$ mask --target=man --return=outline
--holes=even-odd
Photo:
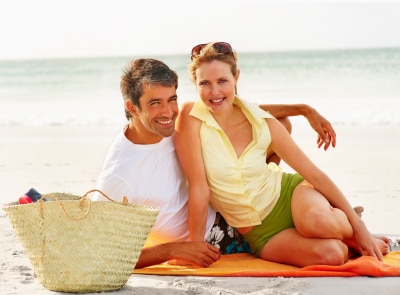
[[[188,190],[187,183],[177,160],[172,136],[175,128],[175,120],[179,111],[176,91],[178,86],[178,75],[161,61],[150,59],[138,59],[131,62],[130,67],[126,69],[121,79],[121,89],[125,104],[125,113],[129,123],[115,139],[106,157],[105,162],[97,182],[97,188],[109,196],[116,200],[126,196],[130,202],[158,208],[160,212],[152,229],[145,247],[142,251],[135,268],[144,267],[172,260],[205,267],[218,260],[221,254],[249,251],[248,246],[234,229],[227,225],[224,219],[209,206],[207,224],[207,233],[202,242],[188,242],[188,214],[187,209]],[[336,135],[330,123],[312,108],[306,105],[263,105],[262,108],[279,118],[290,132],[291,126],[287,116],[304,115],[319,135],[318,147],[323,146],[326,150],[330,145],[335,146]],[[279,162],[277,155],[269,154],[267,159]],[[97,200],[103,199],[99,193],[93,198]]]

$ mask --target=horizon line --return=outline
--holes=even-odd
[[[43,57],[45,56],[19,57],[12,57],[8,58],[0,57],[0,62],[25,61],[55,60],[82,59],[114,58],[123,58],[128,57],[143,58],[147,55],[149,58],[160,57],[168,57],[175,56],[188,55],[187,53],[177,52],[175,53],[153,53],[149,54],[141,53],[134,54],[122,53],[112,55],[110,54],[77,55],[66,55]],[[323,48],[312,48],[292,49],[288,49],[256,50],[252,51],[244,50],[240,52],[240,55],[244,54],[275,53],[292,53],[315,52],[323,52],[346,51],[378,50],[393,50],[400,49],[400,46],[369,46],[367,47],[345,47]]]

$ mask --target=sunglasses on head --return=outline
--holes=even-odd
[[[214,48],[219,54],[229,54],[234,53],[230,44],[225,42],[216,42],[212,44]],[[206,44],[201,44],[194,46],[191,52],[191,58],[192,60],[201,53],[202,49],[208,45],[208,43]]]

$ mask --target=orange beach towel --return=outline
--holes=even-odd
[[[266,261],[247,253],[223,255],[220,260],[216,262],[207,268],[203,268],[188,266],[180,266],[170,265],[165,263],[140,269],[135,269],[134,274],[164,275],[175,276],[209,276],[252,277],[343,277],[366,276],[376,277],[393,276],[400,276],[400,252],[391,252],[384,257],[384,262],[380,262],[374,258],[365,256],[350,260],[341,266],[316,265],[301,268],[293,266]]]

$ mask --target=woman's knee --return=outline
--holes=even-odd
[[[307,237],[324,238],[338,238],[340,233],[344,229],[340,228],[343,226],[342,222],[338,222],[339,215],[342,213],[341,211],[331,207],[326,209],[321,208],[317,206],[309,207],[307,211],[303,213],[303,218],[296,223],[296,227],[302,235]]]
[[[339,266],[344,264],[348,257],[348,246],[340,240],[331,239],[327,239],[324,243],[319,243],[315,245],[314,251],[316,258],[316,264],[328,265]]]
[[[295,226],[296,228],[302,236],[307,237],[313,238],[320,237],[319,234],[322,230],[322,233],[327,225],[325,225],[327,216],[315,207],[309,207],[305,213],[303,210],[301,218],[297,219],[294,219]]]

